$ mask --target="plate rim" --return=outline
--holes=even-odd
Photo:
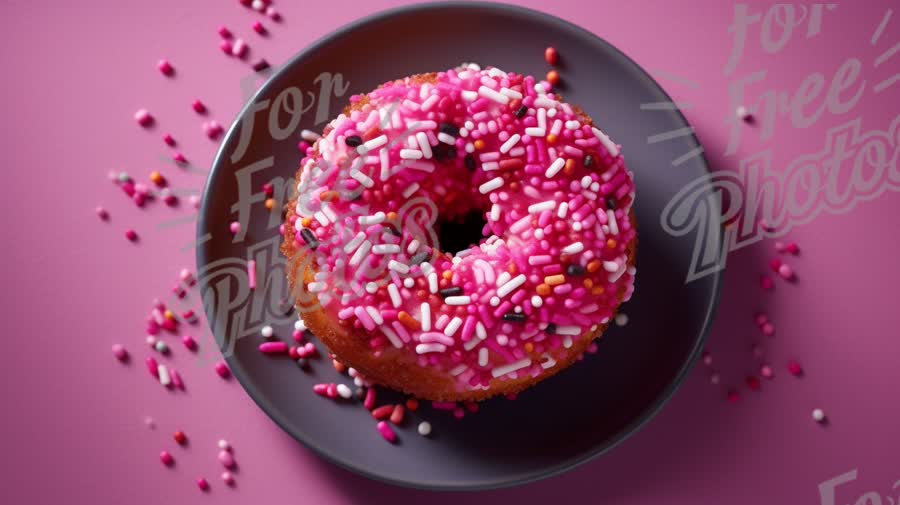
[[[258,407],[282,430],[325,461],[353,473],[375,481],[405,488],[433,491],[471,492],[511,488],[559,476],[609,452],[639,432],[663,410],[683,384],[698,358],[710,332],[721,298],[723,267],[709,275],[713,278],[708,307],[697,340],[688,357],[666,387],[646,410],[607,441],[543,470],[532,471],[509,479],[499,479],[471,484],[452,484],[395,478],[372,472],[349,461],[337,457],[311,439],[301,436],[289,427],[290,423],[263,396],[233,354],[224,358],[236,379]],[[540,18],[564,29],[581,32],[609,49],[613,57],[635,68],[671,102],[671,97],[659,83],[642,67],[621,50],[598,35],[576,24],[546,12],[518,5],[496,2],[450,0],[400,6],[374,12],[343,25],[316,40],[290,57],[260,86],[235,117],[214,157],[203,191],[197,224],[197,237],[203,237],[210,229],[207,218],[212,179],[218,174],[216,169],[227,156],[226,147],[230,146],[239,120],[259,98],[267,94],[281,74],[307,56],[352,31],[397,15],[431,11],[449,8],[484,9],[500,12],[514,12],[521,15]],[[197,246],[196,259],[198,271],[210,262],[205,244]],[[698,160],[707,174],[712,174],[706,155],[701,153]],[[694,132],[684,137],[697,147],[701,145]],[[680,110],[671,110],[682,123],[690,125]],[[204,303],[204,312],[209,322],[212,316]],[[221,343],[216,335],[211,332],[221,352]],[[720,216],[716,216],[720,229],[723,223]]]

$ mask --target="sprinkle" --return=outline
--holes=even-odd
[[[377,424],[377,429],[384,439],[391,443],[394,443],[396,439],[396,435],[391,428],[387,423],[383,421],[379,421]]]
[[[560,274],[555,275],[544,277],[544,283],[550,286],[554,286],[559,285],[565,283],[565,277]]]
[[[310,130],[305,129],[300,131],[301,138],[308,142],[313,143],[320,139],[321,137],[319,134]]]
[[[579,253],[584,250],[584,246],[582,242],[576,242],[569,245],[562,249],[562,253],[571,255]]]
[[[222,25],[218,27],[217,31],[220,37],[225,39],[229,39],[232,38],[232,33],[226,26]]]
[[[545,211],[552,210],[556,207],[557,201],[553,200],[546,201],[530,205],[528,208],[528,212],[531,214],[537,214],[541,213]]]
[[[174,69],[168,60],[164,59],[160,59],[158,63],[157,67],[162,74],[166,76],[172,76],[174,73]]]
[[[115,358],[120,361],[124,362],[128,360],[128,354],[126,350],[122,345],[118,344],[114,344],[112,347],[112,351]]]
[[[388,264],[389,269],[397,272],[403,274],[409,273],[410,269],[408,265],[401,263],[395,260],[390,260]]]
[[[220,439],[217,443],[217,447],[222,450],[231,450],[231,447],[229,443],[224,439]]]
[[[550,84],[554,86],[558,85],[560,81],[560,77],[557,71],[555,70],[550,70],[546,75],[546,79]]]
[[[530,366],[531,362],[531,358],[524,358],[524,359],[505,365],[493,368],[491,372],[492,376],[496,378],[503,376],[516,371],[523,368]]]
[[[344,384],[338,384],[336,387],[337,392],[340,397],[344,399],[352,399],[353,393],[349,387]]]
[[[752,115],[746,107],[741,105],[736,108],[735,113],[738,118],[746,122],[748,122],[752,119]]]
[[[358,219],[359,224],[366,226],[371,225],[380,224],[384,222],[386,218],[386,214],[380,210],[373,215],[367,216],[360,216]]]
[[[427,436],[431,434],[432,428],[429,422],[423,421],[419,423],[417,429],[418,433],[422,436]]]
[[[235,481],[234,477],[232,473],[228,471],[226,471],[221,474],[221,478],[225,484],[229,486],[233,486],[235,482]]]
[[[231,54],[239,58],[243,58],[247,55],[248,45],[241,38],[236,39],[231,47]]]
[[[357,148],[358,153],[362,155],[384,145],[388,143],[388,137],[383,134],[368,141],[367,141]]]
[[[205,492],[209,490],[210,487],[208,482],[205,478],[201,477],[196,480],[197,485],[200,490]]]
[[[151,126],[153,124],[154,120],[153,116],[145,109],[139,109],[134,115],[135,120],[137,121],[140,126],[147,127]]]
[[[405,411],[405,407],[401,404],[396,404],[394,407],[392,412],[389,418],[390,422],[395,425],[399,425],[403,422]]]
[[[274,329],[270,325],[266,325],[261,328],[260,332],[262,337],[267,338],[268,338],[272,337],[274,333]]]
[[[448,305],[456,306],[467,305],[471,303],[471,297],[467,295],[463,296],[450,296],[445,298],[444,302]]]
[[[786,264],[781,264],[778,269],[778,275],[782,277],[783,279],[788,280],[794,280],[795,276],[790,266]]]
[[[818,423],[823,423],[827,419],[823,410],[819,408],[817,408],[812,411],[812,418]]]
[[[520,134],[514,134],[499,148],[500,152],[504,154],[508,152],[518,143],[521,138]]]
[[[526,276],[523,274],[521,274],[516,277],[505,283],[497,289],[497,295],[498,297],[502,298],[509,294],[513,291],[518,288],[526,282]]]
[[[620,154],[618,148],[604,132],[595,127],[592,127],[592,131],[596,137],[600,140],[603,145],[610,154],[611,156],[616,157]]]
[[[557,158],[548,168],[545,173],[546,178],[552,178],[562,170],[565,165],[565,160],[562,158]]]
[[[423,354],[437,352],[442,352],[446,351],[446,346],[442,344],[438,343],[428,343],[426,344],[418,344],[415,349],[418,354]]]
[[[510,101],[509,97],[483,85],[479,87],[478,92],[479,95],[501,104],[506,104]]]
[[[400,253],[402,248],[396,244],[377,244],[372,247],[372,253],[382,255]]]
[[[263,24],[259,21],[254,21],[251,26],[253,30],[257,33],[261,35],[265,35],[268,33],[266,29]]]
[[[214,367],[215,371],[221,378],[226,379],[230,378],[231,373],[227,365],[223,362],[217,362]]]
[[[248,260],[247,265],[248,283],[249,289],[254,290],[256,287],[256,260]]]
[[[223,449],[218,453],[217,458],[224,467],[228,469],[232,469],[236,466],[236,462],[231,451],[226,449]]]
[[[616,325],[621,327],[626,326],[629,320],[627,314],[623,313],[620,313],[615,316],[614,320]]]
[[[166,451],[161,451],[159,457],[160,457],[160,461],[166,466],[173,466],[174,464],[174,459],[172,455],[168,452]]]
[[[802,376],[804,372],[801,366],[798,362],[794,360],[790,360],[788,363],[787,368],[790,374],[796,377]]]
[[[282,354],[288,352],[288,347],[287,343],[278,341],[280,342],[265,342],[259,345],[259,351],[265,354]]]
[[[503,314],[502,319],[506,321],[517,322],[525,322],[527,318],[525,314],[517,313],[513,312],[510,312]]]
[[[503,186],[505,182],[502,177],[497,177],[484,183],[479,186],[479,190],[481,194],[486,194],[498,189]]]

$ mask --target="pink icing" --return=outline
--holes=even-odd
[[[433,367],[455,378],[460,390],[489,388],[492,380],[547,374],[581,335],[609,321],[621,301],[632,296],[635,268],[627,266],[626,252],[637,236],[628,217],[634,196],[633,180],[616,145],[591,124],[582,124],[576,111],[529,77],[471,65],[436,74],[435,82],[421,83],[406,79],[389,83],[369,94],[362,108],[336,118],[304,159],[298,186],[297,219],[292,221],[295,245],[309,251],[316,279],[304,287],[330,315],[351,325],[377,356],[392,346],[414,355],[419,366]],[[458,219],[473,211],[484,213],[486,223],[482,242],[454,255],[438,251],[435,223]]]

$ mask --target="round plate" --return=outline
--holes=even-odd
[[[648,136],[689,126],[678,111],[642,111],[640,104],[672,101],[638,65],[605,41],[577,26],[542,13],[512,6],[466,2],[412,6],[374,15],[341,29],[293,57],[264,84],[229,131],[216,158],[205,191],[198,230],[201,243],[197,256],[205,308],[216,338],[235,376],[258,404],[284,430],[328,460],[366,476],[394,484],[433,489],[482,489],[516,485],[563,472],[613,447],[650,419],[672,395],[699,353],[718,300],[720,277],[715,273],[686,284],[694,240],[665,233],[660,223],[663,209],[679,189],[707,174],[706,161],[699,155],[673,166],[673,161],[700,146],[692,135],[648,145]],[[565,100],[580,105],[621,146],[637,184],[636,212],[639,234],[637,287],[633,299],[622,307],[631,320],[626,327],[611,327],[599,343],[599,352],[519,395],[517,400],[496,399],[480,404],[480,411],[457,422],[449,413],[424,406],[398,431],[399,443],[391,446],[380,437],[370,414],[358,405],[325,400],[312,392],[311,385],[321,382],[351,382],[322,358],[305,374],[289,359],[262,355],[258,350],[258,326],[277,319],[276,335],[290,341],[291,323],[279,309],[286,292],[277,247],[278,219],[255,200],[243,240],[234,240],[227,227],[236,218],[241,181],[251,181],[244,189],[257,194],[262,183],[275,179],[289,189],[300,158],[297,148],[301,129],[321,131],[323,124],[316,125],[317,102],[306,101],[298,128],[285,137],[268,128],[270,106],[278,106],[277,95],[294,86],[317,95],[322,73],[341,74],[348,91],[340,98],[332,98],[326,118],[339,114],[351,94],[366,92],[388,80],[416,73],[445,70],[468,60],[523,74],[542,75],[548,70],[542,52],[552,44],[564,58]],[[241,294],[247,257],[257,258],[257,286],[244,301]],[[248,113],[255,121],[245,153],[233,160]],[[433,423],[433,437],[420,437],[414,428],[421,417]],[[291,107],[273,114],[281,129],[289,127]]]

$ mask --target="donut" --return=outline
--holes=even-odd
[[[352,95],[349,106],[326,126],[322,134],[308,150],[296,175],[296,190],[287,206],[282,251],[287,259],[287,275],[299,315],[309,330],[341,361],[371,382],[433,401],[475,401],[523,390],[567,367],[583,354],[633,293],[637,236],[633,218],[634,184],[618,145],[594,125],[590,116],[532,77],[469,64],[443,72],[415,75],[386,83],[364,95]],[[484,222],[479,240],[458,251],[441,250],[442,231],[459,235],[473,216]]]

